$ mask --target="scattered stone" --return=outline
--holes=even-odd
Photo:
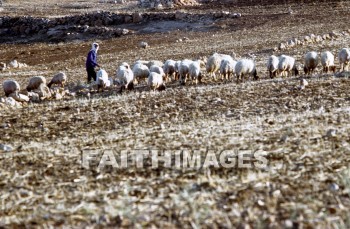
[[[314,34],[310,34],[310,37],[312,41],[315,41],[316,37],[316,35]]]
[[[326,137],[331,138],[336,137],[337,133],[338,132],[334,129],[331,129],[327,131],[326,136]]]
[[[331,38],[329,34],[325,34],[321,37],[325,40],[330,39]]]
[[[292,221],[290,220],[286,220],[284,226],[286,227],[284,228],[290,229],[294,228],[294,225]]]
[[[333,31],[329,33],[329,36],[332,38],[338,38],[340,36],[337,32]]]
[[[348,71],[342,71],[344,72],[339,72],[335,74],[335,77],[346,78],[350,78],[350,72]]]
[[[28,95],[27,95],[29,98],[31,102],[40,102],[40,98],[38,94],[34,92],[28,92]]]
[[[5,101],[5,104],[12,107],[21,107],[21,104],[11,97],[7,97]]]
[[[12,68],[18,68],[18,63],[16,59],[12,60],[9,64],[9,67]]]
[[[23,94],[21,94],[17,92],[14,92],[10,94],[9,97],[10,97],[17,101],[18,102],[29,102],[29,97]]]
[[[278,47],[279,50],[284,50],[286,47],[284,43],[280,43]]]
[[[5,71],[6,69],[6,63],[2,62],[0,62],[0,71]]]
[[[289,47],[293,47],[297,44],[292,40],[289,40],[287,44],[288,44]]]
[[[315,41],[318,42],[324,41],[323,40],[323,38],[319,35],[317,36],[316,37]]]
[[[149,47],[148,43],[143,41],[142,42],[141,41],[139,45],[140,47],[145,49]]]
[[[183,12],[179,11],[176,11],[175,15],[175,19],[180,20],[185,20],[187,16],[187,14]]]
[[[329,189],[334,192],[339,190],[339,185],[335,184],[337,183],[332,183],[329,185]]]
[[[126,23],[131,23],[133,20],[132,16],[125,16],[124,21]]]
[[[14,148],[9,145],[1,144],[0,145],[0,150],[6,152],[14,150],[12,149]]]
[[[154,8],[158,10],[162,10],[163,9],[163,5],[160,3],[156,4],[155,4]]]
[[[233,13],[229,15],[228,16],[228,17],[233,18],[240,18],[241,16],[241,14],[239,13]]]
[[[137,23],[142,22],[143,18],[141,13],[135,12],[133,15],[133,23]]]
[[[303,86],[308,86],[308,82],[304,79],[301,79],[300,81],[300,85]]]
[[[305,36],[304,39],[304,41],[308,42],[312,41],[311,40],[310,36]]]

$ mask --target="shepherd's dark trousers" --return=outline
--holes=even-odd
[[[95,81],[96,81],[96,73],[94,68],[87,68],[86,71],[87,69],[88,79],[88,83],[90,83],[92,79]]]

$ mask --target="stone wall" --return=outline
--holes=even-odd
[[[79,15],[69,16],[51,19],[45,18],[37,18],[29,16],[19,17],[10,17],[8,16],[0,17],[0,41],[5,41],[7,37],[12,37],[16,36],[25,37],[36,35],[42,36],[44,41],[48,38],[58,42],[67,36],[71,36],[78,33],[88,35],[98,35],[106,37],[115,36],[127,35],[130,31],[118,28],[120,25],[132,23],[141,23],[149,21],[166,20],[172,20],[195,21],[200,20],[204,17],[208,19],[213,19],[230,17],[231,18],[240,17],[240,14],[227,12],[228,11],[216,12],[209,14],[201,14],[187,13],[180,11],[173,12],[163,12],[143,13],[123,14],[119,14],[107,12],[102,12]]]
[[[171,8],[177,6],[187,6],[196,5],[199,3],[195,0],[139,0],[139,4],[141,7],[160,8]]]

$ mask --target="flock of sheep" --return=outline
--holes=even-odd
[[[69,91],[64,89],[65,84],[67,81],[67,76],[64,72],[60,72],[54,76],[48,84],[45,77],[41,76],[35,76],[30,78],[27,86],[26,90],[22,90],[18,82],[14,80],[5,80],[3,83],[3,87],[5,95],[7,99],[0,98],[0,104],[7,104],[12,106],[16,106],[20,103],[30,102],[28,101],[36,102],[51,98],[59,99],[63,98],[63,96],[67,95],[71,95]],[[51,86],[55,84],[60,87],[53,88]]]
[[[306,53],[304,60],[304,67],[303,69],[305,74],[308,75],[313,74],[315,70],[319,64],[321,58],[321,63],[323,68],[323,72],[326,73],[332,72],[335,73],[336,69],[334,62],[335,58],[333,54],[328,51],[322,52],[320,59],[317,52],[313,51]],[[296,65],[295,59],[292,57],[286,55],[282,55],[278,57],[273,55],[270,56],[267,64],[267,68],[269,72],[270,78],[273,78],[279,74],[283,76],[286,75],[288,76],[290,73],[294,73],[294,75],[298,75],[299,71]],[[348,66],[350,61],[350,49],[344,48],[339,51],[338,57],[340,65],[340,71],[348,70]]]
[[[214,53],[212,56],[194,61],[187,59],[180,61],[168,60],[164,62],[158,61],[136,61],[132,68],[125,62],[120,65],[117,69],[115,79],[109,78],[107,73],[104,69],[100,69],[97,73],[96,81],[91,85],[90,89],[93,87],[99,91],[114,85],[119,85],[121,91],[124,89],[130,90],[134,88],[134,83],[146,82],[151,90],[165,90],[167,81],[178,81],[181,85],[185,85],[188,80],[195,84],[202,81],[203,75],[202,69],[206,68],[206,73],[216,81],[218,72],[222,80],[230,80],[231,77],[237,77],[237,82],[242,81],[248,76],[257,81],[259,78],[254,60],[248,59],[241,59],[236,61],[229,55]],[[25,92],[20,91],[20,86],[15,80],[5,80],[3,83],[3,88],[6,96],[18,102],[39,101],[44,99],[53,97],[59,99],[65,94],[71,93],[63,88],[67,81],[67,77],[65,73],[61,72],[54,76],[48,84],[43,76],[35,76],[30,79]],[[288,76],[291,74],[298,75],[299,71],[294,58],[286,55],[281,55],[278,57],[272,54],[267,61],[267,68],[270,78],[278,76]],[[304,58],[304,73],[308,75],[313,73],[321,61],[324,73],[337,71],[334,62],[334,56],[331,52],[327,51],[321,53],[320,58],[317,52],[311,51],[306,54]],[[339,51],[338,57],[340,65],[340,71],[348,70],[348,66],[350,62],[350,49],[344,48]],[[51,89],[52,84],[58,84],[60,88]]]
[[[99,88],[103,88],[109,85],[116,84],[127,89],[132,89],[135,83],[146,81],[151,90],[164,90],[166,82],[170,80],[175,81],[179,81],[180,85],[185,85],[188,80],[195,84],[202,81],[203,76],[202,67],[205,67],[207,74],[216,81],[218,72],[222,80],[230,80],[230,78],[237,77],[237,82],[242,81],[247,77],[251,77],[255,80],[259,79],[254,61],[250,59],[241,59],[236,61],[229,55],[214,53],[212,56],[194,61],[187,59],[180,61],[168,60],[164,62],[156,61],[136,61],[132,69],[127,63],[122,63],[117,70],[115,80],[109,79],[107,74],[104,70],[100,70],[97,75],[105,77],[98,77]],[[299,71],[294,58],[286,55],[277,56],[271,55],[267,62],[267,69],[272,79],[278,75],[283,76],[288,76],[291,74],[298,75]],[[327,73],[336,71],[336,67],[334,64],[334,56],[331,52],[327,51],[321,53],[320,58],[317,52],[312,51],[307,53],[304,58],[304,71],[306,75],[312,74],[321,61],[323,68],[323,72]],[[347,70],[350,60],[350,49],[344,48],[339,51],[338,57],[341,71]]]

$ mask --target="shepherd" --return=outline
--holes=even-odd
[[[100,66],[97,62],[97,52],[99,48],[99,44],[98,43],[94,43],[92,44],[92,48],[89,52],[87,56],[86,63],[86,69],[88,77],[87,81],[88,81],[89,84],[93,78],[94,81],[96,81],[96,74],[95,67],[100,67]]]

